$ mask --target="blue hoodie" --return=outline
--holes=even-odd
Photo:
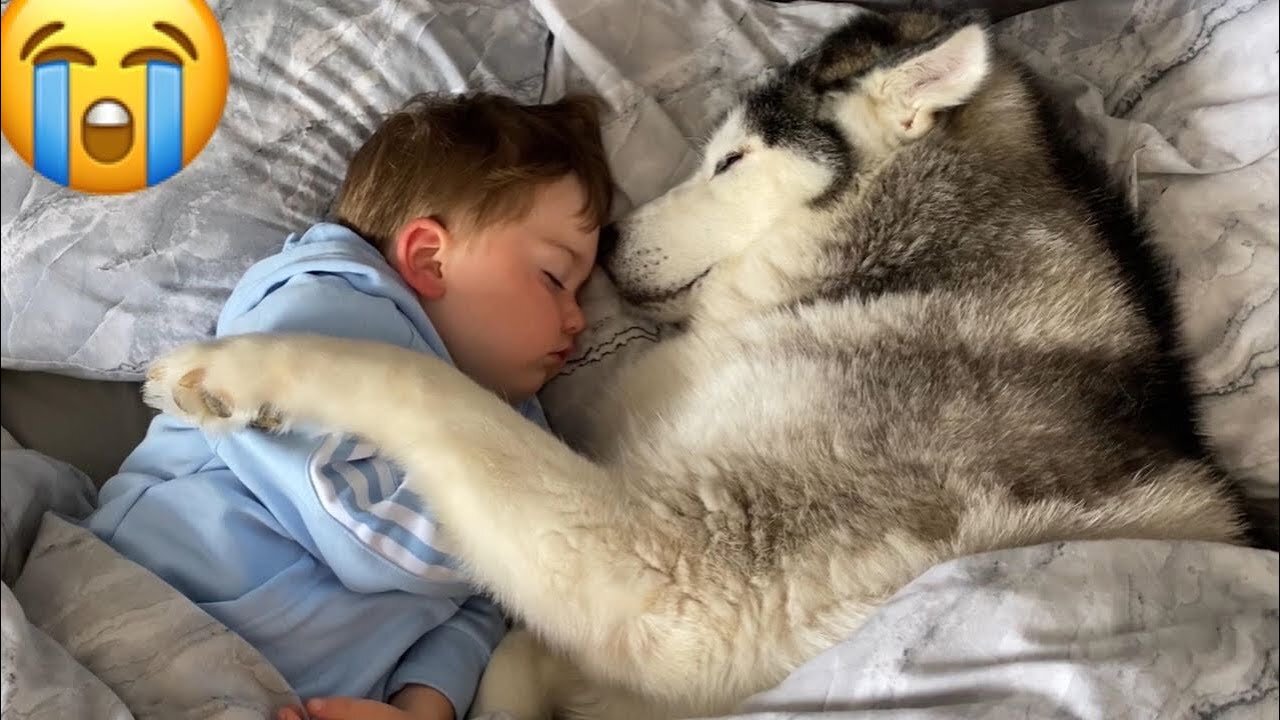
[[[434,687],[450,699],[460,719],[468,711],[480,676],[506,625],[498,609],[457,577],[453,559],[436,548],[436,526],[428,508],[402,484],[404,475],[370,446],[353,437],[313,435],[298,431],[278,436],[250,429],[214,438],[170,416],[159,415],[142,442],[101,490],[99,509],[85,521],[87,527],[122,554],[154,572],[261,651],[303,697],[342,695],[386,700],[408,682]],[[342,225],[320,224],[288,238],[281,253],[254,264],[232,293],[217,323],[218,337],[253,332],[296,331],[385,342],[450,359],[447,351],[412,291],[373,247]],[[535,399],[518,409],[545,428],[545,420]]]

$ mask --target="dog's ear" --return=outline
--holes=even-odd
[[[890,130],[906,140],[918,139],[931,129],[939,112],[965,103],[978,89],[989,73],[991,52],[987,34],[981,24],[966,25],[942,37],[939,42],[871,73],[863,86],[877,105],[883,121],[892,123]]]

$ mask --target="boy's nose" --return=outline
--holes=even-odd
[[[584,314],[576,300],[570,300],[565,313],[563,328],[564,332],[571,336],[575,336],[581,332],[585,327],[585,318]]]

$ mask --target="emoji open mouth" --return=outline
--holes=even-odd
[[[85,113],[82,122],[81,135],[85,151],[93,159],[102,163],[114,163],[123,158],[133,145],[134,127],[132,116],[124,105],[114,100],[104,99],[92,104]]]

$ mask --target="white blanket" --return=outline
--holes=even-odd
[[[77,469],[32,450],[20,448],[5,431],[0,465],[5,487],[0,507],[4,541],[0,551],[4,572],[0,595],[0,660],[0,715],[7,720],[261,720],[277,708],[297,701],[284,680],[255,649],[150,572],[123,557],[72,521],[91,510],[95,492],[88,478]]]
[[[1049,545],[970,557],[936,567],[899,592],[851,639],[807,663],[780,685],[749,700],[737,719],[767,720],[821,716],[829,720],[1068,718],[1099,720],[1201,718],[1258,720],[1280,716],[1277,677],[1280,657],[1277,553],[1204,543],[1126,542],[1086,542]]]

